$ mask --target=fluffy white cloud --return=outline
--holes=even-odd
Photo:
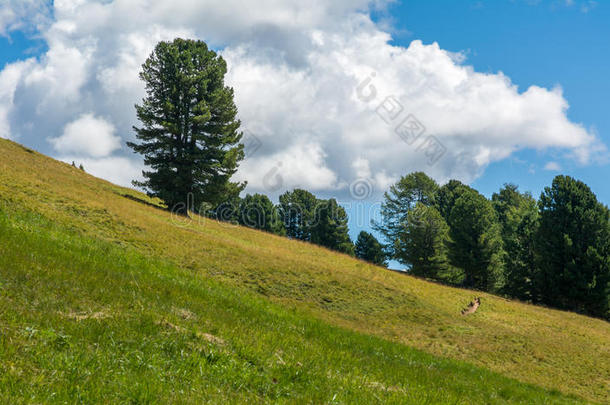
[[[322,147],[317,143],[294,143],[270,155],[265,155],[260,158],[245,160],[237,177],[249,182],[249,186],[256,190],[265,190],[272,193],[290,188],[303,188],[314,191],[325,190],[335,190],[342,186],[338,181],[337,174],[327,167],[325,160],[327,156]]]
[[[121,138],[114,135],[115,131],[115,127],[109,122],[101,118],[97,118],[91,113],[81,115],[78,119],[71,122],[65,126],[63,134],[59,137],[49,139],[56,151],[62,154],[71,153],[75,153],[82,154],[93,157],[105,157],[121,147]]]
[[[0,35],[7,36],[11,31],[20,30],[30,30],[43,28],[50,20],[50,3],[46,1],[36,0],[0,0]]]
[[[518,149],[527,148],[539,149],[562,148],[570,152],[582,163],[586,163],[601,146],[595,136],[580,125],[570,122],[565,115],[568,105],[559,88],[549,90],[534,86],[521,93],[504,74],[482,74],[459,62],[460,57],[440,49],[437,44],[426,45],[414,40],[407,49],[390,45],[388,34],[366,28],[357,35],[341,36],[315,32],[315,43],[309,51],[307,69],[292,69],[285,65],[259,59],[255,48],[243,47],[223,51],[231,67],[229,80],[234,86],[243,121],[263,142],[262,154],[252,156],[247,166],[260,168],[246,173],[258,179],[263,168],[273,169],[274,163],[268,158],[301,142],[304,137],[314,141],[325,153],[323,162],[309,159],[311,168],[325,167],[337,175],[331,186],[341,187],[365,176],[380,191],[402,174],[415,170],[425,170],[441,181],[452,177],[471,182],[489,163],[505,158]],[[397,133],[396,129],[410,129],[412,125],[422,125],[419,131]],[[435,145],[443,154],[437,161],[433,153]],[[292,160],[283,159],[285,170],[289,170]],[[302,166],[308,155],[302,154],[298,164]],[[400,124],[406,119],[407,128]]]
[[[11,131],[9,118],[9,114],[12,106],[17,83],[22,75],[23,71],[29,69],[30,66],[35,63],[33,59],[29,59],[29,60],[17,62],[6,66],[0,73],[0,137],[11,139]]]
[[[489,163],[503,159],[524,148],[561,150],[583,164],[606,150],[594,133],[566,118],[568,104],[559,88],[549,89],[533,86],[521,92],[504,74],[480,74],[464,63],[465,55],[448,52],[436,45],[413,41],[407,48],[391,45],[390,35],[370,19],[370,7],[383,7],[387,1],[349,0],[304,2],[281,0],[263,0],[258,2],[177,0],[172,2],[115,0],[105,2],[56,0],[53,5],[54,20],[40,29],[49,49],[41,58],[9,65],[0,73],[0,136],[9,136],[45,151],[43,139],[52,138],[57,153],[105,157],[88,163],[103,177],[117,179],[109,159],[125,159],[133,168],[141,166],[117,138],[113,128],[123,141],[132,139],[135,114],[133,107],[145,93],[138,76],[140,66],[157,42],[178,36],[201,38],[221,51],[229,66],[227,82],[235,88],[236,100],[244,127],[258,138],[262,146],[241,165],[238,177],[249,182],[249,190],[272,193],[295,186],[346,194],[354,183],[363,179],[380,192],[399,176],[412,170],[425,170],[440,181],[455,177],[468,182],[480,175]],[[73,117],[88,118],[89,130],[79,129]],[[91,143],[86,134],[100,133]]]

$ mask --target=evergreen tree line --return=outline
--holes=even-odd
[[[308,191],[301,189],[297,189],[283,193],[279,198],[279,204],[275,205],[266,195],[261,194],[247,195],[243,198],[234,198],[230,201],[221,204],[207,214],[215,219],[226,221],[298,240],[309,242],[351,255],[357,254],[365,260],[372,254],[385,258],[382,246],[372,235],[363,233],[373,238],[365,244],[361,243],[360,250],[357,251],[349,236],[348,217],[344,208],[339,205],[335,199],[320,199]]]
[[[531,302],[610,319],[610,219],[608,207],[600,203],[587,185],[568,176],[556,176],[550,187],[544,189],[538,201],[529,193],[521,193],[516,185],[508,184],[488,199],[472,188],[454,179],[441,186],[421,171],[403,177],[386,192],[382,208],[382,220],[373,226],[385,236],[387,243],[385,250],[388,258],[396,260],[405,265],[411,274],[441,281],[451,284],[501,294]]]

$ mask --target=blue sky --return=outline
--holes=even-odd
[[[269,0],[246,6],[236,0],[213,2],[152,0],[149,7],[141,9],[135,2],[85,0],[75,7],[55,5],[48,16],[45,9],[15,0],[7,0],[15,19],[0,22],[0,68],[0,135],[4,127],[10,127],[9,137],[57,158],[82,162],[91,173],[125,185],[142,171],[141,163],[124,147],[124,141],[132,139],[133,105],[143,95],[137,74],[140,65],[157,41],[182,36],[202,38],[221,51],[231,67],[227,80],[236,90],[236,99],[245,128],[259,137],[263,145],[257,155],[243,162],[242,179],[249,180],[249,192],[263,192],[277,199],[277,193],[299,185],[323,197],[336,196],[339,201],[350,202],[349,185],[363,178],[375,186],[375,197],[362,201],[352,201],[349,211],[352,238],[362,229],[370,229],[368,215],[391,180],[412,170],[424,170],[438,179],[460,177],[488,196],[509,181],[538,196],[557,174],[567,174],[587,182],[603,203],[610,204],[610,190],[604,186],[609,167],[605,153],[585,162],[566,156],[577,147],[566,146],[571,136],[582,137],[575,145],[587,147],[586,138],[595,135],[604,145],[610,145],[610,115],[606,112],[610,83],[610,3],[585,0],[394,1],[381,11],[363,11],[369,0],[336,0],[308,5],[297,0],[278,3]],[[376,105],[365,107],[353,97],[354,88],[371,71],[378,72],[375,85],[383,97],[394,91],[407,110],[412,111],[448,146],[447,155],[434,167],[424,165],[422,157],[400,142],[374,112]],[[512,117],[505,132],[502,111],[516,104],[537,114],[526,118]],[[280,166],[283,183],[279,190],[266,189],[264,177]],[[477,94],[497,90],[499,102],[488,107]],[[546,108],[535,100],[566,101],[570,106],[565,115],[557,103]],[[515,94],[497,80],[501,71],[520,92]],[[540,86],[543,98],[528,98],[523,94],[532,86]],[[453,78],[462,76],[464,92],[449,91]],[[535,150],[537,133],[545,137],[544,149]],[[447,52],[462,54],[466,59],[457,63]],[[480,151],[492,154],[489,160],[476,160]],[[557,85],[563,89],[562,96],[550,94]],[[426,83],[422,89],[412,90],[409,84]],[[527,123],[547,129],[536,133]],[[28,66],[17,62],[36,57]],[[560,169],[545,170],[550,161]],[[488,76],[471,74],[466,66]],[[126,15],[140,15],[137,20],[122,18]],[[11,67],[13,74],[2,77]]]
[[[414,39],[420,39],[427,43],[437,41],[442,48],[452,51],[466,51],[467,62],[482,72],[504,72],[522,91],[533,84],[550,88],[558,84],[563,88],[565,97],[569,103],[568,117],[572,120],[596,129],[601,139],[610,143],[610,108],[610,2],[575,1],[572,5],[564,1],[438,1],[418,1],[408,0],[391,6],[389,10],[396,28],[395,43],[404,46]],[[559,173],[573,176],[586,182],[604,203],[610,204],[610,188],[606,186],[610,171],[607,164],[582,166],[574,162],[558,159],[562,168],[559,172],[542,170],[544,165],[554,153],[548,151],[544,153],[529,150],[517,153],[511,158],[491,164],[482,176],[473,183],[474,187],[489,196],[505,183],[512,182],[538,196],[544,187],[550,184],[554,176]],[[536,165],[534,173],[530,172],[530,164]]]
[[[4,36],[0,36],[0,65],[4,65],[10,62],[13,62],[25,58],[29,56],[38,55],[43,51],[43,43],[38,40],[32,39],[30,35],[20,31],[13,31],[9,37]]]

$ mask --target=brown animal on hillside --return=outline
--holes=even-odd
[[[461,313],[462,315],[466,315],[474,313],[477,310],[481,303],[480,297],[477,297],[474,301],[469,304],[467,308],[462,309]]]

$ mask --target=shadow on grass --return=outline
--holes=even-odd
[[[168,211],[166,207],[160,204],[156,204],[139,197],[130,194],[124,193],[116,192],[116,194],[120,195],[120,196],[145,205],[151,207],[164,211]]]

